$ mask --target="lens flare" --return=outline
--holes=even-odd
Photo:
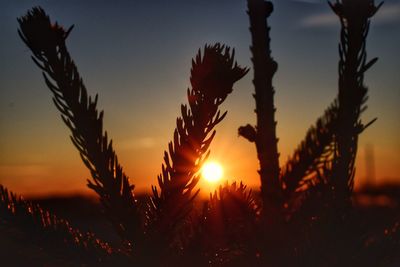
[[[201,173],[205,180],[210,183],[215,183],[221,179],[223,175],[223,169],[221,165],[219,163],[215,162],[208,162],[203,165]]]

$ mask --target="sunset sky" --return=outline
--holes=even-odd
[[[125,171],[138,190],[149,190],[151,184],[155,185],[161,168],[163,153],[172,137],[176,119],[180,114],[180,104],[185,103],[192,57],[207,43],[221,42],[235,48],[237,61],[240,65],[251,67],[249,46],[251,41],[245,0],[219,0],[93,1],[70,0],[66,1],[12,1],[0,0],[0,183],[23,195],[32,195],[87,192],[86,179],[91,177],[69,139],[69,132],[52,102],[50,92],[46,87],[41,74],[30,58],[31,54],[17,35],[17,19],[33,6],[41,5],[52,19],[67,27],[76,25],[67,42],[69,50],[77,65],[90,94],[99,94],[99,108],[105,111],[105,128],[113,139],[114,146]],[[275,9],[270,19],[273,56],[280,66],[274,79],[277,128],[281,166],[305,135],[306,131],[333,100],[337,93],[337,74],[339,23],[324,0],[275,0]],[[387,0],[372,22],[366,51],[370,58],[379,57],[379,61],[367,73],[365,82],[369,89],[368,109],[362,116],[365,123],[378,116],[377,121],[361,135],[357,163],[357,183],[365,182],[365,151],[367,146],[373,147],[377,182],[392,181],[400,182],[400,0]],[[255,122],[252,76],[252,71],[236,84],[233,92],[222,106],[222,110],[228,110],[228,116],[217,128],[217,135],[211,146],[211,159],[219,162],[225,167],[224,180],[241,180],[250,186],[258,186],[257,159],[254,145],[237,136],[237,127]],[[201,182],[200,186],[207,194],[210,189]]]

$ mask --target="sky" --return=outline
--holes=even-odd
[[[134,1],[79,0],[51,1],[0,0],[0,152],[0,183],[12,190],[26,196],[53,194],[88,193],[86,182],[90,175],[69,139],[69,132],[52,102],[50,92],[46,87],[41,74],[30,58],[30,51],[18,37],[16,19],[33,6],[42,6],[50,17],[66,27],[76,25],[67,41],[68,48],[91,95],[99,94],[99,108],[105,111],[104,126],[112,140],[121,164],[138,191],[147,190],[156,183],[167,144],[171,140],[176,118],[180,113],[180,103],[186,103],[186,90],[189,86],[191,59],[205,44],[220,42],[235,48],[237,61],[240,65],[251,67],[249,26],[245,0],[230,0],[208,1],[204,0]],[[274,2],[274,11],[270,18],[272,55],[278,63],[278,71],[274,78],[277,132],[279,138],[280,162],[282,166],[310,127],[337,95],[337,75],[339,23],[324,0],[279,0]],[[400,80],[400,0],[387,0],[372,22],[367,45],[367,53],[370,58],[379,57],[378,61],[366,74],[365,83],[369,89],[368,110],[361,115],[365,123],[376,117],[377,121],[361,135],[356,166],[356,184],[363,184],[366,180],[366,150],[372,147],[375,161],[375,182],[400,182],[400,124],[399,120]],[[228,111],[228,116],[217,128],[217,134],[211,146],[210,160],[219,161],[225,168],[224,181],[242,181],[252,187],[260,186],[257,172],[258,164],[255,147],[237,135],[237,128],[248,123],[255,124],[252,71],[234,85],[234,91],[220,108]],[[212,189],[201,181],[199,185],[206,194]]]

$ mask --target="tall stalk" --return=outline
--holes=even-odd
[[[271,56],[269,31],[270,31],[267,20],[273,10],[272,2],[260,0],[248,0],[248,13],[250,20],[250,30],[252,38],[252,44],[251,49],[254,75],[253,82],[255,90],[254,96],[256,104],[256,128],[249,125],[239,128],[239,133],[250,141],[254,141],[256,146],[260,169],[259,172],[261,183],[261,191],[265,214],[272,213],[281,205],[281,187],[279,179],[280,168],[279,165],[278,140],[276,136],[276,128],[274,98],[274,89],[272,84],[272,80],[277,68],[277,63]]]

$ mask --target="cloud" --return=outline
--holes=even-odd
[[[323,1],[319,0],[291,0],[294,2],[300,2],[314,4],[320,3]]]
[[[121,142],[119,146],[123,149],[131,150],[129,149],[146,149],[154,147],[156,144],[157,143],[155,139],[151,137],[141,137],[143,138],[139,138],[131,140],[126,140]]]
[[[12,179],[16,178],[37,177],[42,177],[47,176],[50,172],[50,171],[49,167],[42,164],[3,164],[1,165],[0,166],[0,174],[1,172],[0,178],[12,178]]]
[[[382,24],[387,24],[396,22],[400,22],[400,3],[395,3],[397,4],[390,4],[386,5],[384,4],[376,14],[374,18],[373,19],[373,23]]]
[[[339,21],[335,14],[331,12],[329,13],[324,13],[311,15],[301,20],[299,26],[303,28],[311,28],[330,27],[339,25]]]
[[[304,18],[298,23],[301,28],[320,28],[335,27],[339,25],[339,21],[336,15],[332,12],[323,12],[325,13],[314,14]],[[372,19],[372,24],[375,25],[389,24],[393,23],[400,22],[400,4],[393,4],[383,5],[378,12]]]

